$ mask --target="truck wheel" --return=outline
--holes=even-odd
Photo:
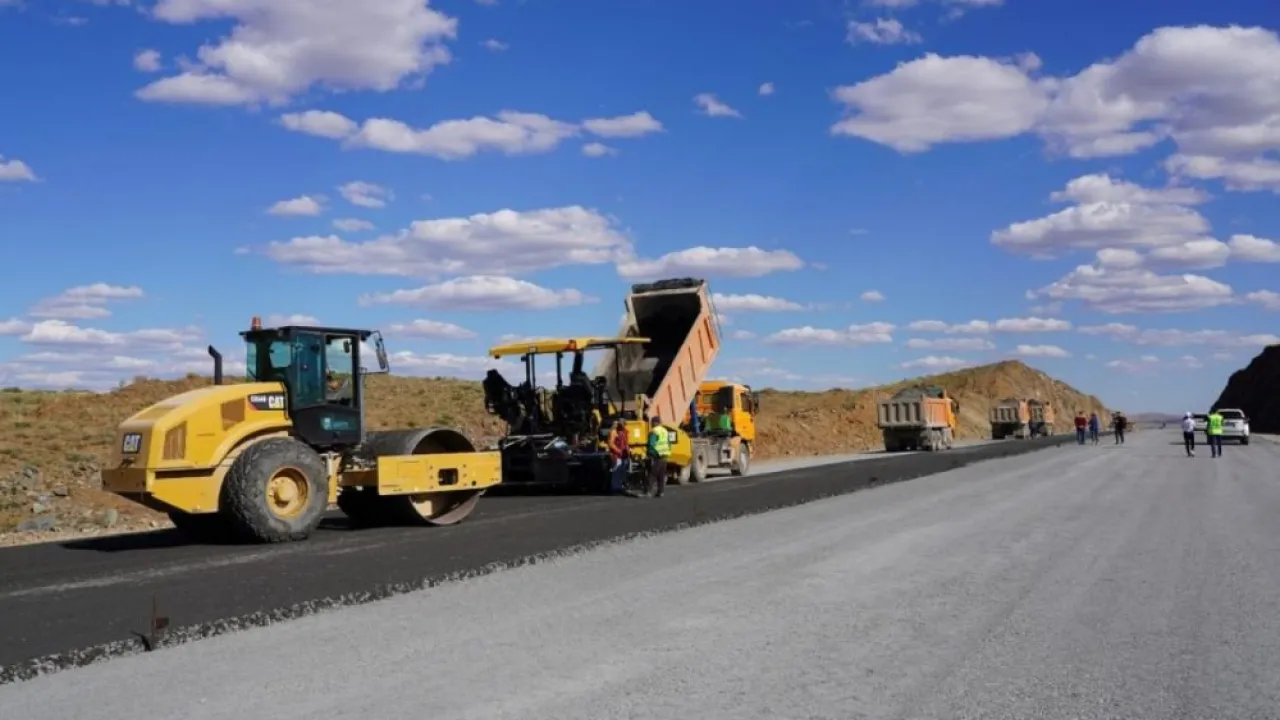
[[[249,446],[233,462],[221,489],[221,506],[234,534],[246,540],[267,543],[286,542],[306,539],[319,524],[327,507],[328,481],[326,466],[320,457],[312,448],[293,438],[268,438]]]
[[[744,476],[749,472],[750,464],[750,446],[743,442],[739,447],[737,456],[734,465],[731,470],[732,475],[737,476]]]
[[[951,429],[948,428],[943,430],[944,446],[947,449],[952,449],[954,446],[954,435]]]
[[[678,470],[674,475],[670,475],[670,480],[673,485],[683,485],[689,483],[692,472],[693,459],[691,458],[690,463],[678,469]]]
[[[691,465],[691,480],[696,483],[705,482],[707,475],[707,461],[704,453],[699,451],[695,451]]]

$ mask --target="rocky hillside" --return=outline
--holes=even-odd
[[[114,444],[116,425],[136,411],[167,396],[208,384],[208,378],[193,377],[175,381],[141,380],[108,393],[0,391],[0,534],[20,526],[42,533],[83,532],[167,525],[165,517],[101,491],[98,470]],[[987,413],[994,400],[1006,396],[1036,397],[1054,402],[1062,431],[1066,432],[1071,415],[1077,410],[1106,412],[1101,402],[1017,361],[1008,361],[876,388],[810,393],[763,390],[756,459],[863,451],[882,447],[875,423],[875,403],[905,385],[920,382],[944,386],[961,405],[959,438],[988,438]],[[389,376],[370,376],[368,420],[373,428],[443,425],[458,427],[482,445],[496,438],[502,425],[484,412],[482,390],[477,382]]]
[[[1233,373],[1213,406],[1215,408],[1237,408],[1243,410],[1250,421],[1250,432],[1271,434],[1280,433],[1280,344],[1267,347],[1244,368]]]

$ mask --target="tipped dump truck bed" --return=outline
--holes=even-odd
[[[720,337],[706,281],[687,277],[634,285],[625,302],[626,312],[619,336],[650,338],[648,342],[639,346],[618,348],[602,354],[594,372],[595,377],[604,377],[611,401],[630,406],[637,396],[644,395],[648,404],[650,414],[659,416],[666,423],[678,423],[686,414],[720,349]],[[615,375],[614,357],[616,352],[619,360]]]

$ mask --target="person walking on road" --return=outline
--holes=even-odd
[[[660,418],[652,417],[646,452],[648,461],[647,494],[657,498],[662,497],[665,490],[667,470],[667,458],[670,454],[670,446],[668,432],[661,424]]]
[[[1195,424],[1192,412],[1186,412],[1181,424],[1185,450],[1187,457],[1195,457],[1195,433],[1194,435]]]
[[[1114,417],[1113,422],[1115,437],[1115,444],[1122,444],[1126,441],[1124,434],[1128,423],[1127,418],[1121,413],[1116,413]]]
[[[1223,416],[1215,409],[1210,412],[1206,428],[1207,437],[1211,450],[1211,456],[1215,458],[1221,457],[1222,451]]]
[[[1080,446],[1085,444],[1085,436],[1087,425],[1087,421],[1082,412],[1078,411],[1074,420],[1077,438],[1077,442]]]
[[[1092,412],[1089,418],[1088,425],[1089,434],[1092,445],[1098,445],[1100,441],[1100,420],[1096,412]]]

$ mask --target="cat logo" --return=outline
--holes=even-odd
[[[142,435],[139,433],[129,433],[124,435],[122,439],[121,450],[121,454],[137,454],[140,450]]]
[[[270,394],[256,394],[249,396],[248,401],[255,409],[267,411],[283,411],[286,407],[286,402],[284,394],[278,393]]]

